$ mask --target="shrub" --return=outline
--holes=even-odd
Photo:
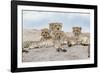
[[[32,41],[26,41],[24,42],[23,43],[23,48],[28,48],[30,46],[31,42]]]

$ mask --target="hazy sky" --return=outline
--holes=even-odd
[[[63,12],[51,12],[37,11],[23,11],[23,28],[26,29],[39,29],[39,30],[43,28],[48,28],[49,24],[48,26],[48,23],[58,22],[63,24],[63,29],[65,32],[69,32],[72,31],[72,27],[76,27],[77,26],[82,27],[82,31],[89,32],[90,30],[90,14],[82,13],[75,13],[65,12],[67,13]]]

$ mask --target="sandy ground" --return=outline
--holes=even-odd
[[[55,48],[51,47],[47,48],[41,48],[31,49],[30,48],[29,53],[23,53],[23,62],[31,62],[46,61],[54,61],[69,60],[83,59],[87,59],[88,57],[88,47],[86,46],[82,46],[78,45],[76,46],[64,48],[68,51],[66,52],[64,52],[60,51],[62,52],[57,52]]]
[[[66,60],[70,60],[83,59],[87,59],[88,57],[88,46],[85,46],[78,45],[71,47],[66,47],[65,45],[65,50],[66,48],[67,52],[57,52],[57,51],[54,47],[42,48],[36,48],[28,50],[30,52],[28,53],[23,53],[22,58],[23,58],[22,61],[25,62],[31,62],[46,61],[55,61]],[[32,29],[30,30],[26,29],[28,30],[23,30],[23,42],[28,41],[38,41],[40,39],[40,35],[41,31],[40,30]],[[73,34],[69,32],[69,34],[67,31],[66,35],[67,34],[70,36]],[[89,36],[89,33],[84,33],[83,35]],[[26,47],[25,49],[27,49]]]

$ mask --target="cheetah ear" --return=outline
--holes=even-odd
[[[75,28],[76,27],[72,27],[72,31],[74,32]]]
[[[58,25],[61,27],[62,27],[62,24]]]
[[[82,30],[81,26],[80,29],[81,30]]]
[[[72,29],[75,29],[75,27],[72,27]]]
[[[51,26],[52,26],[51,22],[50,25]]]

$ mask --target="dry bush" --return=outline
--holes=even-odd
[[[31,45],[32,41],[27,41],[23,42],[23,48],[27,48]]]

